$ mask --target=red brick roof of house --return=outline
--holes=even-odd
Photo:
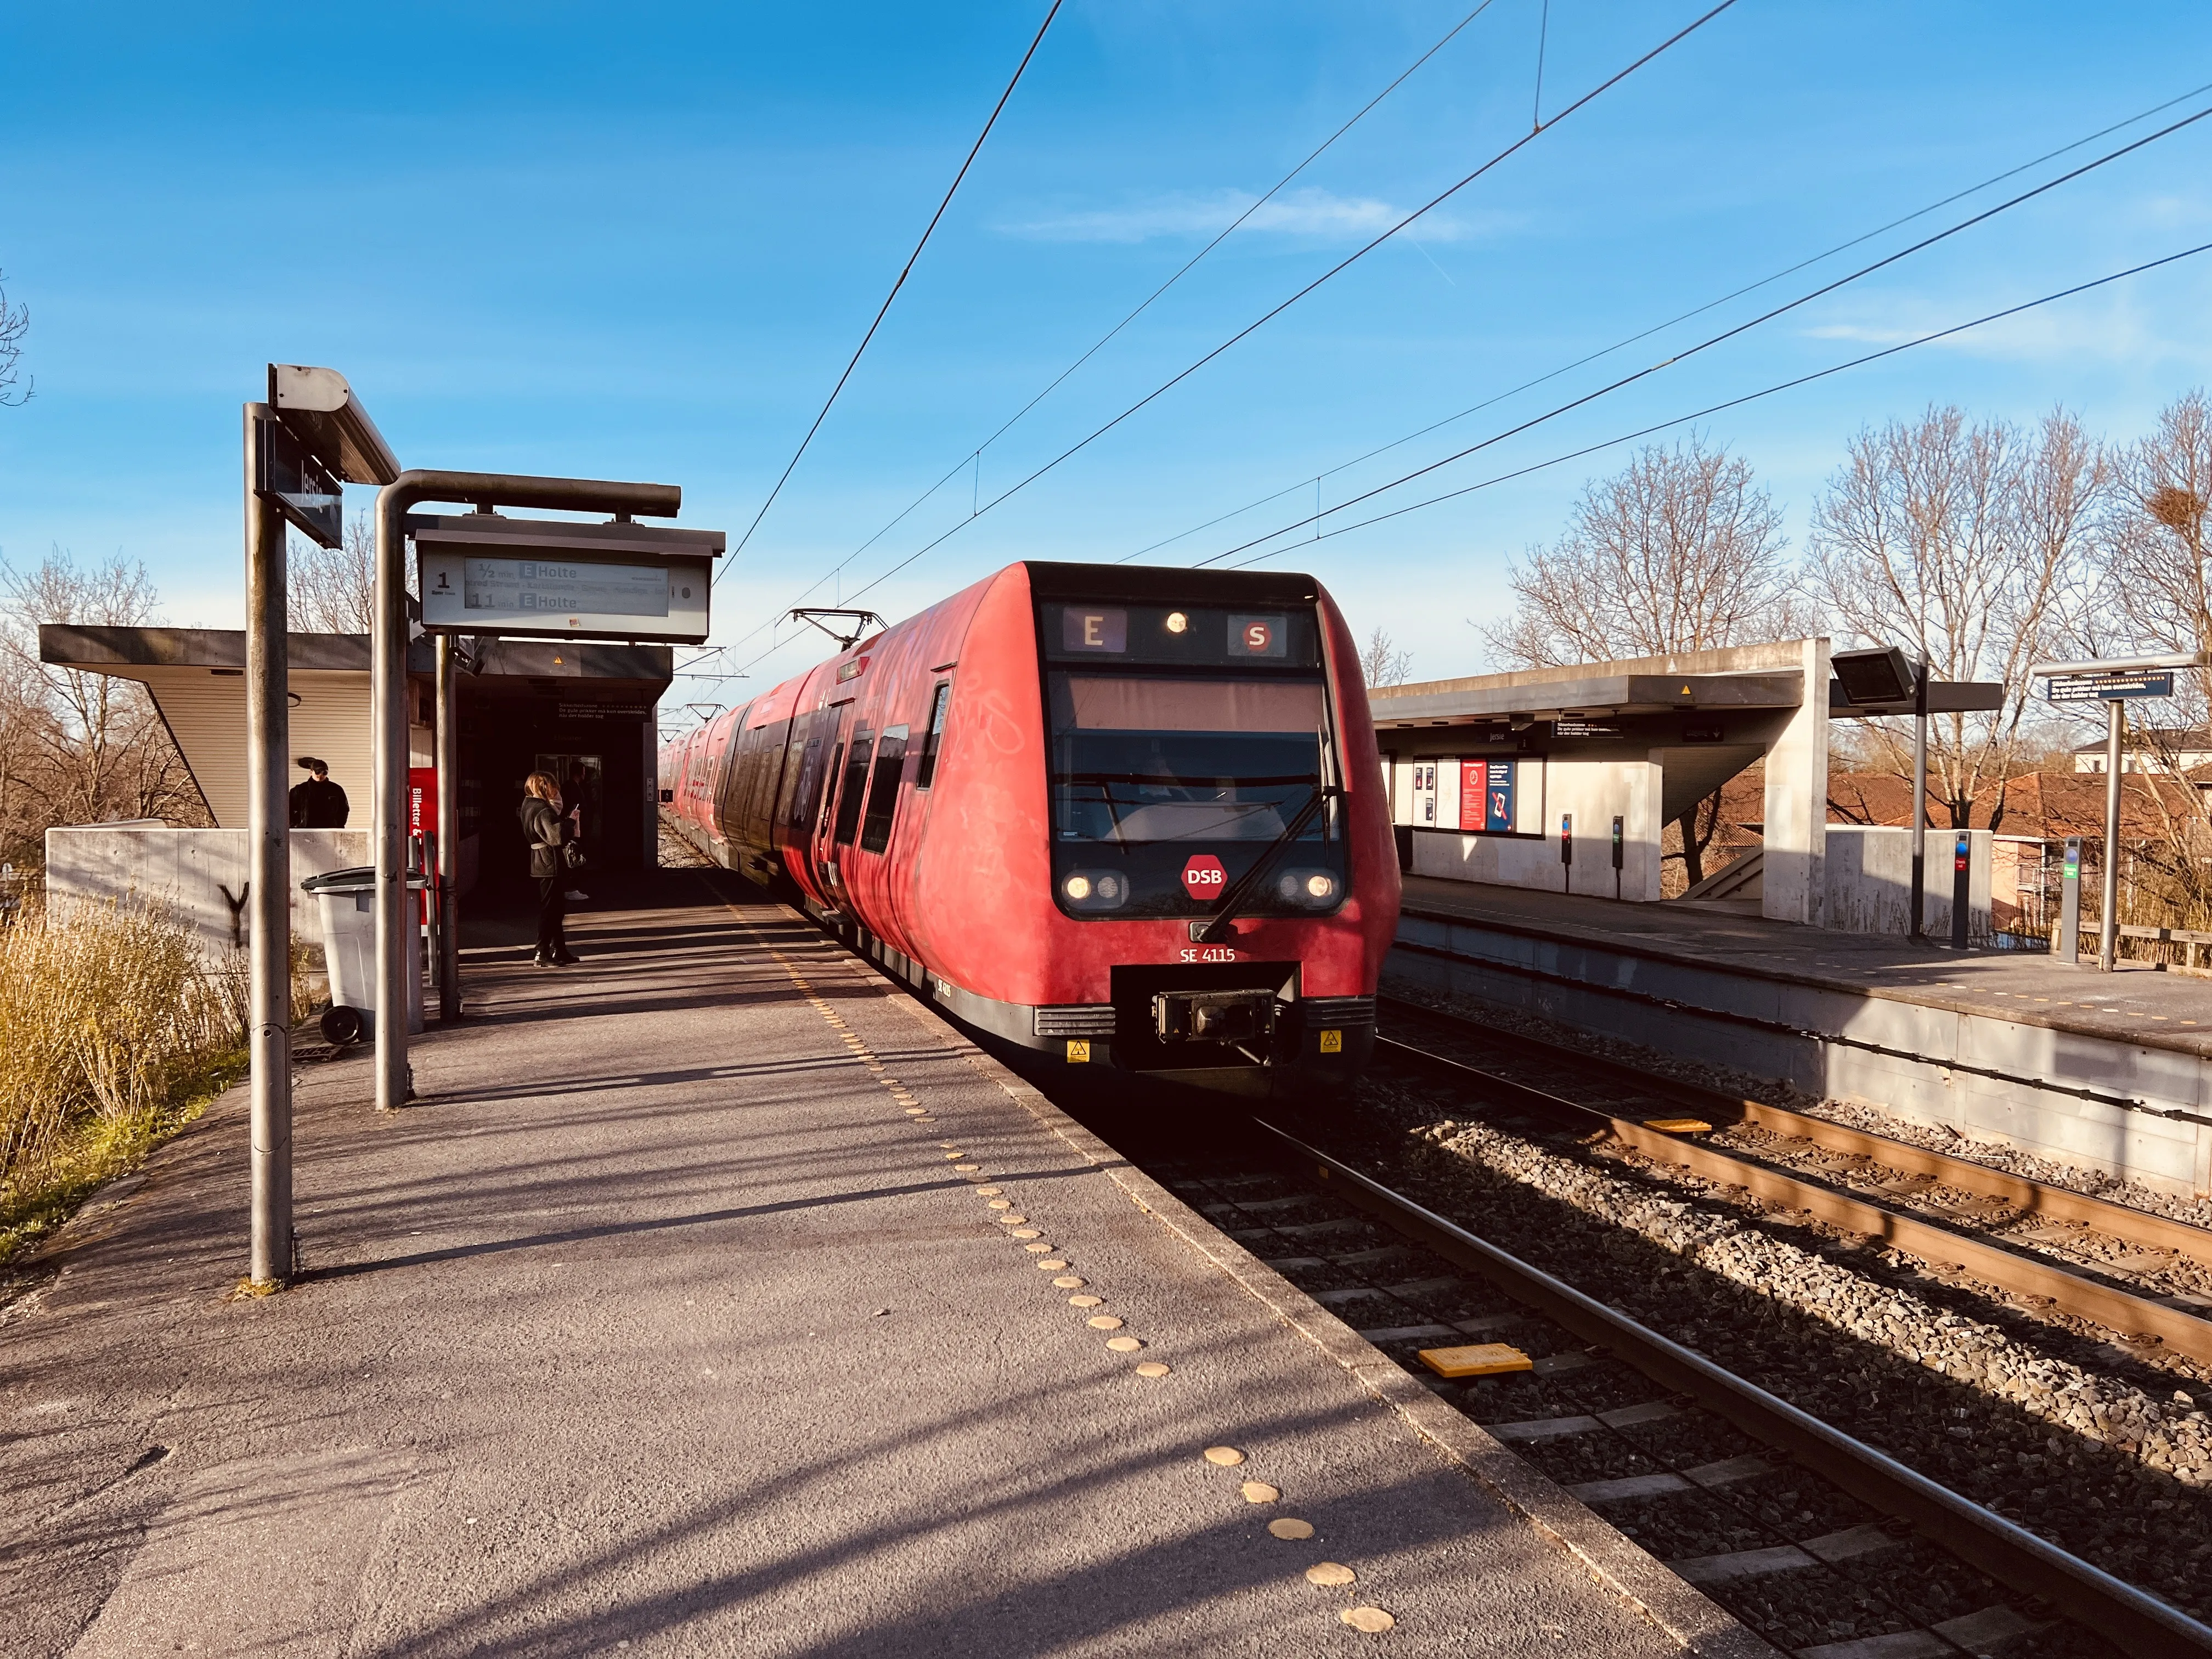
[[[2043,770],[2015,775],[2002,786],[2002,815],[1995,824],[1996,834],[2048,841],[2102,836],[2106,792],[2103,775]],[[1834,772],[1829,781],[1829,823],[1905,826],[1910,823],[1910,782],[1882,773]],[[2165,775],[2123,775],[2122,833],[2148,837],[2161,834],[2167,815],[2193,816],[2194,807],[2187,797],[2195,787],[2212,784],[2203,771],[2185,781]],[[1975,799],[1971,817],[1971,827],[1989,829],[1999,802],[1999,787],[1992,782]],[[1950,827],[1948,805],[1929,794],[1927,822],[1932,826]],[[1732,804],[1723,793],[1724,813]]]

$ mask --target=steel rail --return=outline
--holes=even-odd
[[[1820,1220],[1886,1243],[1932,1263],[1952,1266],[2008,1291],[2044,1298],[2059,1310],[2126,1334],[2151,1334],[2177,1352],[2212,1364],[2212,1324],[2181,1310],[1920,1218],[1858,1199],[1827,1185],[1697,1143],[1686,1137],[1560,1097],[1455,1060],[1378,1036],[1376,1053],[1444,1072],[1531,1109],[1607,1134],[1647,1155],[1725,1185],[1745,1188],[1757,1197],[1812,1213]]]
[[[1536,1055],[1549,1062],[1570,1064],[1706,1113],[1813,1142],[1826,1150],[1866,1157],[1903,1173],[1931,1176],[1947,1185],[2004,1200],[2035,1214],[2086,1225],[2111,1237],[2148,1248],[2167,1249],[2212,1267],[2212,1231],[2063,1188],[2053,1187],[1977,1163],[1699,1085],[1642,1070],[1632,1064],[1518,1032],[1494,1030],[1445,1011],[1384,995],[1377,1004],[1449,1026],[1467,1027],[1474,1039]]]
[[[2014,1589],[2047,1603],[2129,1653],[2151,1659],[2212,1654],[2212,1631],[2168,1604],[2034,1534],[1431,1211],[1257,1116],[1251,1121],[1278,1140],[1286,1161],[1312,1169],[1350,1200],[1455,1265],[1470,1270],[1585,1340],[1601,1345],[1662,1386],[1687,1395],[1871,1506],[1911,1522],[1923,1536]]]

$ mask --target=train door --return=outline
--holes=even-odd
[[[1411,796],[1411,824],[1421,827],[1436,827],[1437,821],[1437,767],[1434,762],[1418,762],[1413,763]]]

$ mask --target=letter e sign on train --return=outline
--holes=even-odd
[[[1188,894],[1194,901],[1203,902],[1221,893],[1226,886],[1225,869],[1217,856],[1201,854],[1191,856],[1182,870],[1182,878]]]

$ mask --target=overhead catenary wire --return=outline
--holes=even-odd
[[[1230,568],[1241,568],[1311,546],[1314,541],[1331,538],[1370,526],[1723,412],[1852,369],[2212,251],[2212,242],[2206,242],[1939,330],[1692,411],[1625,433],[1455,489],[1323,532],[1310,539],[1261,552]]]
[[[731,552],[732,562],[750,539],[814,438],[888,313],[1041,45],[1064,0],[1053,0],[1046,15],[924,230],[845,368],[755,518]]]
[[[1084,437],[986,502],[978,514],[944,532],[857,589],[851,597],[858,598],[900,572],[990,511],[1068,460],[1414,222],[1734,6],[1737,0],[1723,0],[1570,103],[1534,131],[1524,134],[1456,181]]]
[[[1973,195],[2212,90],[2209,82],[2026,161],[1640,331],[1324,470],[1318,477],[1328,478],[1712,310]],[[1128,562],[1261,507],[1316,481],[1312,474],[1124,556],[1115,562]]]
[[[1197,562],[1200,568],[1213,564],[1424,477],[1655,374],[1811,302],[2211,116],[2210,106],[2080,166],[1810,291],[1678,351],[1661,362],[1639,369],[1516,424],[1458,451],[1361,493],[1316,514],[1303,517]]]
[[[797,596],[802,603],[876,544],[965,470],[975,467],[975,492],[971,497],[971,518],[980,514],[980,462],[981,455],[1108,344],[1111,343],[1256,213],[1289,185],[1493,4],[1497,0],[1482,0],[1288,171],[981,442],[875,532]],[[732,649],[775,626],[783,613],[780,611],[719,651]]]

